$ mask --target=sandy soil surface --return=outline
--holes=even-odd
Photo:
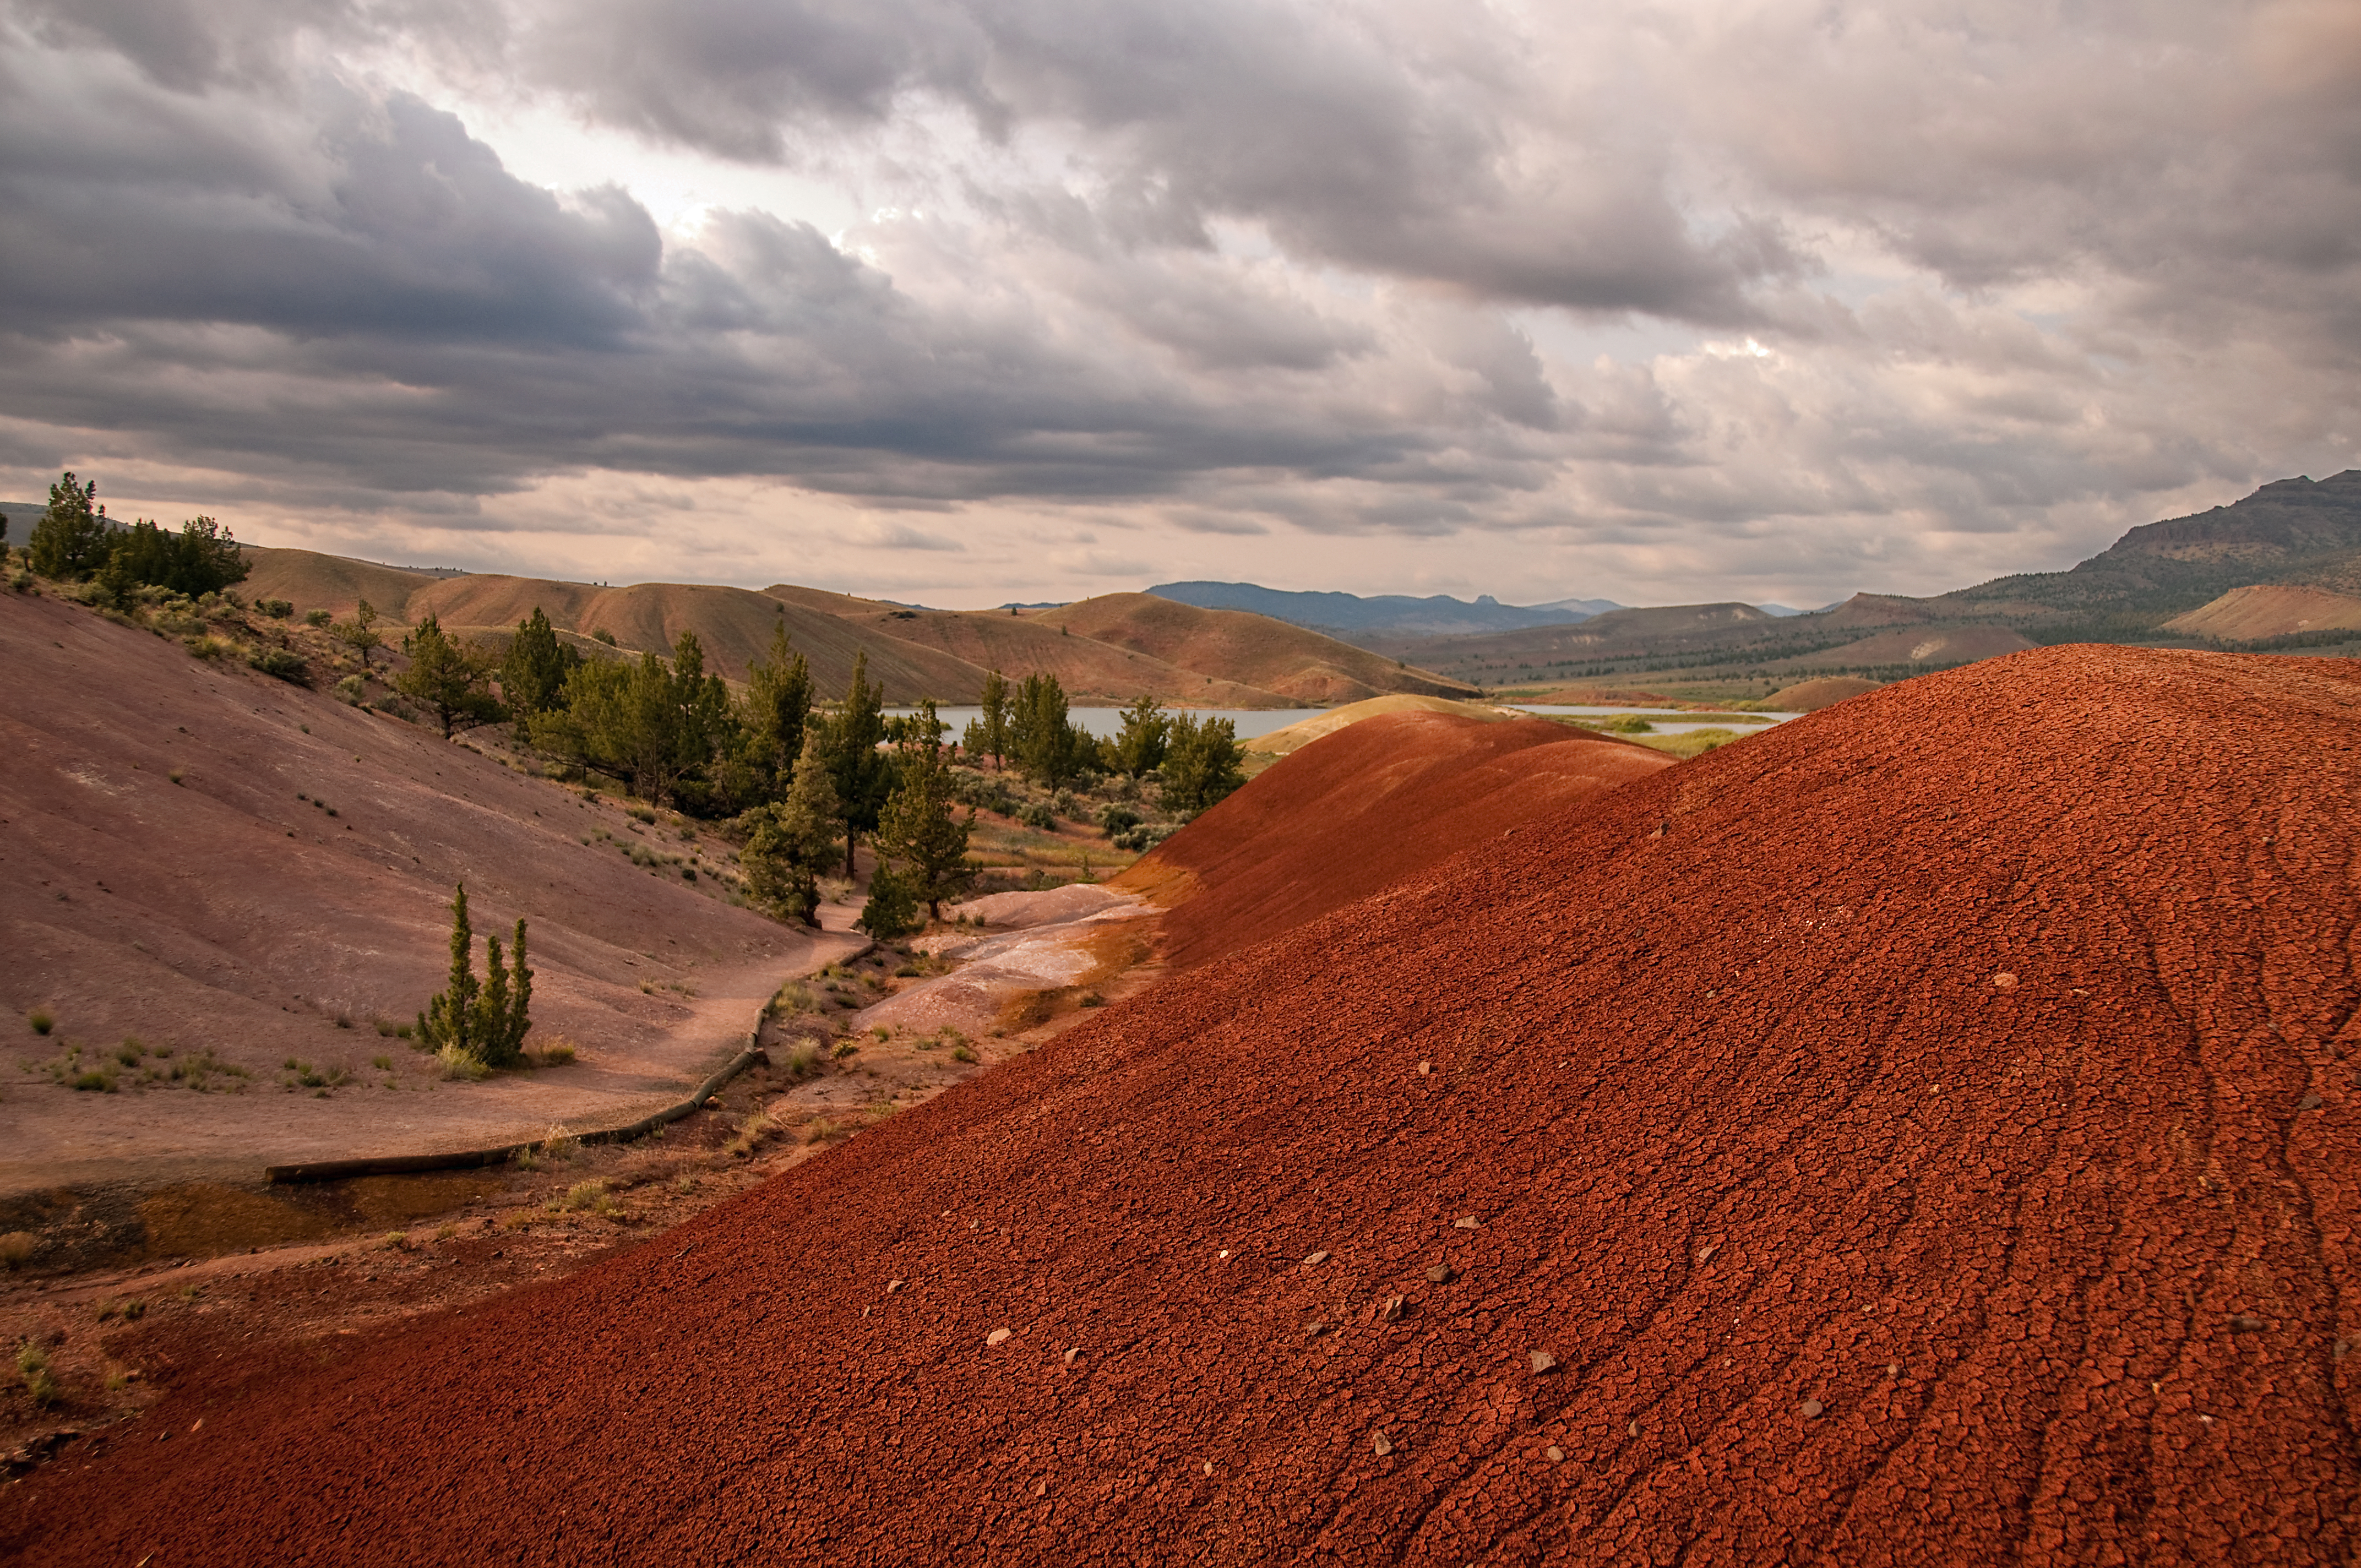
[[[2361,1208],[2351,801],[2361,777],[2361,667],[2323,662],[2059,647],[1901,684],[1631,784],[1231,958],[1185,972],[679,1226],[555,1282],[390,1332],[322,1361],[224,1344],[121,1435],[72,1446],[7,1495],[0,1549],[60,1563],[484,1561],[1843,1563],[2349,1562],[2356,1548],[2354,1231]]]

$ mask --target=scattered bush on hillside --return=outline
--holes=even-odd
[[[307,612],[303,619],[306,626],[316,629],[326,629],[332,622],[332,613],[325,609],[315,609]]]
[[[351,706],[358,707],[363,704],[366,693],[366,678],[358,674],[343,677],[334,688],[334,696],[340,701]]]
[[[49,1036],[55,1025],[55,1016],[48,1008],[37,1007],[27,1014],[28,1026],[38,1036]]]
[[[266,674],[300,685],[309,686],[311,683],[309,665],[302,658],[289,650],[274,648],[258,649],[247,657],[248,666]]]
[[[20,1268],[35,1255],[40,1245],[39,1237],[32,1233],[18,1231],[0,1235],[0,1266],[13,1272]]]
[[[19,1345],[16,1357],[16,1365],[27,1393],[37,1406],[46,1408],[59,1401],[60,1391],[50,1368],[47,1354],[38,1343],[27,1341]]]
[[[269,618],[284,620],[291,618],[294,607],[290,600],[265,598],[255,600],[255,608],[258,612]]]
[[[1143,819],[1138,812],[1126,806],[1111,803],[1102,807],[1098,815],[1098,822],[1101,828],[1112,838],[1119,838],[1139,825]]]
[[[1057,818],[1047,805],[1035,802],[1029,802],[1017,808],[1015,814],[1016,819],[1023,825],[1043,831],[1054,831],[1057,825]]]

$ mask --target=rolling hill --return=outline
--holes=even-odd
[[[2345,1563],[2357,1549],[2348,1361],[2361,1270],[2345,1242],[2361,1217],[2361,1107],[2345,1053],[2361,902],[2346,869],[2361,668],[2327,662],[2074,646],[2037,650],[1891,686],[1530,823],[1260,945],[1196,967],[667,1234],[558,1281],[441,1318],[293,1348],[201,1341],[135,1434],[12,1488],[0,1553],[58,1564],[653,1561],[1393,1563]]]
[[[1111,885],[1145,894],[1167,910],[1159,923],[1159,950],[1175,966],[1191,968],[1271,938],[1532,822],[1570,820],[1599,795],[1670,766],[1670,759],[1642,747],[1539,719],[1411,710],[1366,717],[1297,749],[1124,872]]]
[[[1476,695],[1473,687],[1269,618],[1235,610],[1204,609],[1146,594],[1119,594],[1097,597],[1057,609],[1029,612],[1029,620],[1199,672],[1215,672],[1306,706],[1333,706],[1396,691],[1457,698]]]
[[[1370,636],[1461,635],[1554,624],[1571,624],[1620,606],[1604,600],[1573,601],[1549,606],[1521,607],[1503,605],[1488,594],[1471,602],[1446,596],[1358,596],[1347,593],[1274,590],[1256,584],[1190,581],[1158,585],[1145,590],[1151,595],[1202,608],[1246,610],[1313,630],[1361,645]]]

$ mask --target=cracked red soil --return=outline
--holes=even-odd
[[[177,1435],[70,1453],[5,1495],[0,1549],[48,1563],[1075,1562],[2330,1563],[2354,1555],[2356,1302],[2355,800],[2361,665],[2071,647],[2034,652],[1896,685],[1642,780],[1266,944],[1186,973],[660,1238],[559,1280],[238,1383],[171,1390],[141,1422]]]

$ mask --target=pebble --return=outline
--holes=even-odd
[[[1202,1468],[1203,1475],[1210,1476],[1213,1474],[1214,1467],[1210,1460],[1202,1463]]]
[[[2316,1092],[2307,1092],[2299,1102],[2299,1109],[2305,1110],[2317,1109],[2324,1103],[2323,1098]]]
[[[1429,1267],[1425,1272],[1425,1277],[1430,1282],[1439,1284],[1447,1283],[1455,1277],[1455,1272],[1448,1264],[1438,1264]]]
[[[2230,1326],[2235,1332],[2252,1332],[2263,1331],[2268,1326],[2263,1320],[2245,1314],[2233,1314],[2229,1321]]]
[[[987,1336],[986,1341],[987,1346],[996,1346],[1013,1337],[1013,1330],[1004,1326],[994,1329]]]
[[[1304,1331],[1307,1337],[1316,1337],[1326,1332],[1327,1326],[1324,1322],[1316,1321],[1308,1323],[1304,1327]]]
[[[1402,1315],[1405,1304],[1404,1298],[1398,1295],[1386,1299],[1381,1310],[1381,1321],[1390,1323],[1399,1321]]]
[[[1479,1228],[1479,1221],[1473,1215],[1464,1216],[1454,1222],[1454,1229],[1473,1230]]]
[[[1899,1376],[1901,1370],[1899,1363],[1889,1363],[1887,1369],[1887,1376],[1891,1378]]]
[[[1422,1061],[1419,1065],[1417,1069],[1419,1076],[1428,1076],[1431,1072],[1432,1065],[1430,1061]]]
[[[1559,1446],[1552,1445],[1545,1450],[1545,1456],[1550,1463],[1554,1464],[1563,1462],[1565,1456],[1564,1452]]]
[[[1709,1244],[1698,1250],[1696,1258],[1696,1266],[1702,1266],[1708,1262],[1719,1249],[1720,1244]]]
[[[1394,1450],[1394,1445],[1387,1434],[1381,1431],[1373,1436],[1373,1451],[1378,1457],[1389,1456]]]
[[[1331,1255],[1325,1251],[1315,1251],[1303,1260],[1306,1266],[1316,1266],[1325,1262]]]
[[[1803,1415],[1808,1419],[1816,1419],[1824,1413],[1824,1406],[1817,1399],[1807,1399],[1802,1403],[1801,1409]]]
[[[1079,1354],[1079,1346],[1070,1347],[1064,1352],[1063,1358],[1065,1364],[1069,1365],[1072,1365]]]
[[[1641,1425],[1635,1418],[1629,1424],[1628,1431],[1631,1436],[1636,1438],[1641,1435]]]
[[[1542,1350],[1534,1350],[1528,1353],[1532,1372],[1536,1375],[1543,1375],[1555,1370],[1558,1365],[1551,1353]]]
[[[904,1288],[904,1281],[897,1278],[890,1281],[886,1288],[886,1293],[891,1294],[895,1292]]]

